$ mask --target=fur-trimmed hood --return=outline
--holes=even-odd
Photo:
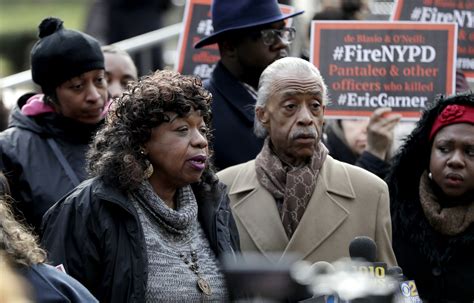
[[[470,226],[466,231],[459,235],[450,237],[444,236],[434,231],[426,219],[420,203],[419,192],[420,179],[423,172],[429,168],[430,155],[432,143],[429,139],[429,134],[436,118],[448,104],[462,104],[474,106],[474,95],[470,92],[453,97],[445,98],[440,95],[429,109],[425,110],[415,129],[407,138],[397,154],[392,160],[392,165],[386,179],[390,192],[392,224],[394,238],[402,237],[419,248],[421,254],[426,256],[432,262],[440,262],[449,261],[455,251],[467,245],[474,245],[474,225]]]

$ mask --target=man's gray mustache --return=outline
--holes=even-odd
[[[311,138],[315,139],[318,137],[318,133],[316,129],[314,128],[306,128],[302,129],[298,129],[291,134],[290,137],[291,140],[302,138]]]

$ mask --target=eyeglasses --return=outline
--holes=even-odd
[[[294,27],[288,27],[290,28],[274,29],[265,29],[260,31],[261,37],[263,42],[266,46],[270,46],[276,44],[278,40],[277,41],[277,37],[283,42],[287,44],[289,44],[294,40],[296,31]]]

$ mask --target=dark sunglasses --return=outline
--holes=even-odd
[[[296,32],[295,28],[291,27],[287,28],[277,29],[265,29],[260,31],[261,37],[263,42],[266,46],[270,46],[275,44],[278,42],[277,37],[283,42],[287,44],[289,44],[294,40]]]

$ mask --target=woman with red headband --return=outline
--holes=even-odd
[[[474,298],[474,93],[460,94],[446,98],[440,97],[431,108],[425,111],[417,126],[408,138],[395,158],[387,180],[390,189],[393,232],[393,246],[398,262],[407,278],[415,281],[421,298],[426,302],[472,302]]]

